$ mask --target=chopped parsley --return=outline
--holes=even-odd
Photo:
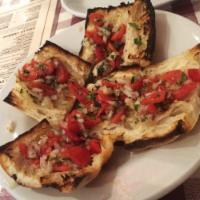
[[[91,92],[88,94],[88,98],[92,100],[95,100],[96,95],[94,94],[96,93]]]
[[[140,29],[139,25],[133,22],[128,24],[133,28],[137,29],[138,31]]]
[[[141,105],[137,104],[134,104],[134,108],[136,112],[137,111],[139,110],[139,106]]]
[[[135,76],[132,76],[131,81],[132,84],[135,80]]]
[[[37,65],[39,69],[43,69],[44,68],[44,64],[40,63]]]
[[[106,71],[105,70],[104,64],[103,64],[99,66],[97,70],[99,76],[100,75],[104,75],[102,74]]]
[[[177,83],[177,84],[181,84],[180,85],[184,83],[187,79],[187,75],[183,72],[182,73],[181,78]]]
[[[81,102],[77,102],[77,108],[82,108],[81,104],[79,103]]]
[[[30,72],[26,69],[23,69],[24,76],[25,75],[29,75]]]
[[[142,45],[142,41],[141,37],[137,38],[134,38],[134,44],[138,45],[138,46]]]

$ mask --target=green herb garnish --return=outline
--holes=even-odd
[[[137,111],[139,110],[139,106],[141,105],[137,104],[134,104],[134,108],[136,112]]]
[[[44,68],[44,64],[40,63],[37,65],[39,69],[43,69]]]
[[[187,80],[187,76],[183,71],[181,77],[181,78],[177,83],[181,85],[182,84]]]
[[[98,75],[102,75],[105,71],[104,64],[100,65],[102,66],[99,66],[97,70],[98,74]]]
[[[88,95],[88,99],[93,100],[95,100],[96,95],[94,94],[96,93],[90,92]]]
[[[131,81],[131,83],[135,82],[135,76],[132,76]]]
[[[29,75],[30,72],[26,69],[23,69],[24,76],[25,75]]]
[[[134,44],[138,45],[138,46],[142,45],[142,41],[140,36],[139,38],[134,38]]]
[[[128,24],[133,28],[137,29],[138,31],[140,29],[139,25],[133,22]]]

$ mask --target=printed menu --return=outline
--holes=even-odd
[[[55,12],[57,4],[57,0],[30,0],[26,1],[21,1],[25,4],[11,5],[6,4],[3,10],[0,10],[0,73],[0,90],[6,82],[10,75],[21,62],[29,55],[36,51],[41,45],[45,41],[50,37],[54,19]]]

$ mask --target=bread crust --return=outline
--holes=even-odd
[[[131,19],[131,16],[133,19],[129,21],[131,22],[132,20],[138,22],[141,26],[144,32],[139,33],[140,36],[144,35],[144,39],[146,42],[146,47],[141,50],[137,49],[134,54],[132,54],[133,50],[128,47],[133,45],[128,45],[124,44],[127,52],[123,54],[124,62],[121,66],[139,66],[137,65],[144,67],[148,66],[151,62],[155,46],[156,29],[155,24],[155,12],[150,0],[137,0],[133,3],[129,3],[127,4],[121,3],[119,7],[118,5],[117,7],[110,6],[107,8],[103,8],[99,7],[92,9],[88,9],[85,26],[85,30],[87,30],[90,25],[89,19],[89,15],[92,13],[99,12],[105,15],[105,19],[109,18],[109,13],[115,13],[115,17],[117,18],[118,12],[120,13],[123,11],[122,15],[127,12]],[[89,49],[86,47],[82,46],[79,53],[80,57],[89,62],[92,64],[94,64],[93,48]],[[122,23],[127,24],[127,20],[123,21],[122,22]],[[144,11],[143,16],[141,15],[140,11]],[[132,39],[129,43],[133,43],[133,37]],[[137,9],[139,10],[137,14]],[[128,43],[127,40],[125,43]],[[140,18],[144,18],[143,22],[143,19]]]
[[[12,90],[4,100],[6,102],[18,108],[24,112],[29,116],[39,121],[46,119],[50,122],[52,126],[57,127],[63,119],[65,115],[73,106],[75,101],[75,98],[70,92],[64,100],[60,99],[59,105],[49,106],[43,106],[34,101],[34,99],[29,92],[29,90],[24,82],[19,80],[17,76],[16,83]],[[34,56],[34,59],[40,62],[43,62],[53,57],[55,57],[62,61],[64,65],[70,73],[74,80],[78,82],[81,86],[85,85],[90,73],[90,67],[89,63],[85,62],[80,58],[65,50],[55,44],[51,42],[47,41]]]
[[[111,139],[107,136],[101,139],[101,154],[94,154],[93,159],[91,164],[77,171],[63,172],[59,172],[49,173],[47,168],[43,169],[34,168],[27,164],[20,154],[17,147],[19,143],[29,143],[39,136],[46,135],[48,131],[52,129],[50,125],[47,120],[44,120],[37,125],[14,140],[0,147],[0,163],[3,168],[9,176],[10,176],[20,185],[27,187],[32,188],[53,187],[58,189],[63,192],[72,192],[75,188],[84,186],[85,185],[96,177],[100,171],[104,163],[108,160],[112,153],[113,149],[113,144]]]

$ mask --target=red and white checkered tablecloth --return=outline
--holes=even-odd
[[[169,194],[162,198],[161,200],[200,200],[200,169],[184,183]],[[183,16],[187,18],[200,25],[200,0],[174,0],[172,2],[159,7],[159,9],[169,11]],[[82,20],[84,20],[83,19],[73,16],[62,8],[60,1],[58,0],[54,22],[52,29],[52,36],[56,34],[67,27],[68,27]],[[14,199],[4,188],[0,186],[0,200],[14,200]],[[8,0],[14,4],[16,4],[20,2],[20,0]],[[1,5],[1,0],[0,1],[0,7]]]

